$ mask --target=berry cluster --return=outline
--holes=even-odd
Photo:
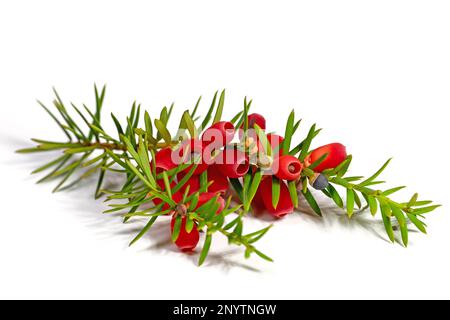
[[[288,189],[287,182],[292,181],[299,185],[303,168],[313,168],[314,174],[310,175],[310,183],[316,190],[324,190],[328,185],[327,177],[320,173],[327,169],[334,169],[347,158],[346,147],[339,143],[334,143],[323,146],[311,151],[309,155],[302,162],[296,157],[287,153],[283,148],[284,137],[273,133],[265,133],[266,121],[262,115],[255,113],[248,115],[246,129],[244,123],[237,130],[231,122],[221,121],[215,123],[204,131],[201,137],[183,140],[176,148],[163,148],[157,152],[151,166],[155,168],[157,175],[174,169],[183,164],[185,168],[177,173],[177,179],[172,180],[171,189],[193,169],[193,173],[179,190],[171,195],[173,200],[177,203],[176,209],[169,212],[172,216],[171,230],[173,235],[177,216],[181,216],[181,227],[178,236],[174,238],[175,244],[183,251],[193,251],[200,239],[196,220],[187,230],[186,221],[187,206],[181,203],[184,193],[188,196],[199,193],[198,202],[193,211],[213,199],[217,203],[215,214],[220,214],[225,207],[225,196],[231,193],[229,179],[239,179],[242,183],[245,175],[253,176],[256,170],[262,170],[262,176],[261,181],[253,198],[250,203],[255,212],[266,212],[276,218],[280,218],[294,211],[294,204]],[[274,203],[272,196],[272,190],[274,181],[279,184],[280,188],[278,203]],[[207,178],[207,190],[200,192],[200,182],[203,172]],[[160,188],[165,192],[165,184],[163,178],[156,181]],[[160,205],[163,201],[156,197],[153,201],[155,205]],[[162,210],[168,210],[171,206],[165,202]],[[265,138],[259,139],[261,134],[265,134]],[[238,141],[232,143],[237,135]],[[240,200],[235,196],[236,201]],[[261,141],[266,141],[266,145]]]
[[[159,116],[152,120],[148,111],[142,117],[140,104],[134,103],[125,123],[121,123],[113,113],[111,117],[117,130],[117,134],[108,134],[103,126],[102,112],[105,95],[105,86],[100,92],[95,86],[95,106],[93,110],[84,105],[84,110],[71,103],[78,118],[74,118],[56,91],[53,103],[57,114],[39,102],[64,133],[68,141],[54,141],[31,139],[38,145],[17,151],[21,153],[50,152],[59,151],[63,154],[36,169],[33,173],[51,170],[39,182],[60,178],[54,192],[70,188],[94,173],[98,173],[98,181],[95,193],[96,199],[106,194],[106,201],[111,201],[105,213],[121,213],[125,223],[134,218],[144,218],[147,222],[130,244],[144,237],[159,217],[171,217],[172,240],[181,251],[193,251],[201,238],[205,238],[199,257],[199,264],[204,263],[210,248],[213,235],[218,234],[225,236],[230,244],[244,246],[246,258],[254,253],[265,260],[273,261],[254,246],[267,233],[271,226],[249,233],[244,233],[244,218],[250,212],[256,214],[267,213],[277,219],[298,210],[300,197],[304,198],[312,213],[322,217],[322,210],[315,193],[322,193],[346,213],[349,219],[355,214],[369,211],[374,216],[379,213],[388,237],[393,243],[397,240],[395,233],[399,231],[403,245],[408,246],[409,225],[414,225],[419,231],[426,233],[425,216],[440,206],[426,200],[419,200],[417,192],[407,201],[395,201],[390,197],[404,186],[381,190],[378,186],[385,182],[378,179],[391,160],[369,177],[346,175],[353,158],[341,143],[333,143],[311,150],[313,140],[321,130],[314,125],[297,145],[290,145],[299,128],[301,120],[297,120],[294,111],[289,114],[283,136],[266,131],[266,120],[262,115],[248,112],[253,101],[244,100],[244,108],[228,121],[222,120],[226,92],[214,95],[211,105],[203,117],[196,116],[201,97],[194,108],[182,112],[177,134],[173,136],[167,128],[174,106],[162,108]],[[123,175],[124,184],[116,190],[107,189],[103,182],[106,173]]]

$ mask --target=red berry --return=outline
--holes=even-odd
[[[282,181],[280,181],[280,196],[279,201],[276,208],[272,205],[272,177],[267,177],[261,181],[258,191],[266,209],[271,215],[277,218],[280,218],[288,214],[293,212],[294,208],[287,185]]]
[[[260,190],[261,189],[258,189],[253,199],[251,204],[253,209],[253,212],[256,214],[262,214],[266,209],[264,203],[262,194]]]
[[[229,184],[227,177],[222,174],[221,170],[219,165],[214,164],[208,167],[207,172],[208,182],[211,183],[208,188],[208,192],[210,192],[215,194],[220,193],[224,193],[227,191]],[[189,186],[189,195],[190,195],[196,192],[200,189],[200,178],[198,175],[194,175],[181,187],[180,191],[183,195],[187,187]],[[188,172],[181,172],[177,176],[179,182]]]
[[[187,217],[183,216],[179,235],[175,243],[177,247],[181,250],[185,252],[193,251],[197,245],[199,241],[200,235],[199,237],[199,232],[194,222],[193,228],[189,234],[186,230],[186,221]],[[173,233],[176,217],[174,216],[171,221],[171,232]]]
[[[299,178],[303,168],[303,166],[299,159],[293,156],[289,155],[284,155],[275,159],[273,166],[275,173],[277,177],[283,180],[295,180]]]
[[[248,115],[248,127],[250,128],[254,128],[254,125],[257,124],[261,129],[265,130],[266,128],[266,122],[265,118],[261,115],[257,113],[253,113],[253,114]]]
[[[153,160],[151,164],[153,168],[156,162],[156,173],[158,174],[164,172],[162,171],[167,171],[177,167],[177,164],[173,162],[172,155],[172,149],[170,148],[164,148],[156,152],[154,162]]]
[[[266,128],[266,121],[265,119],[262,115],[255,113],[248,115],[248,129],[254,129],[254,125],[256,124],[263,130],[267,129]],[[253,140],[257,140],[257,134],[254,132],[249,132],[247,133],[249,137],[253,138]],[[242,139],[243,135],[244,124],[243,123],[240,127],[239,134],[239,138]]]
[[[209,185],[208,191],[214,193],[224,193],[227,191],[229,184],[227,177],[222,173],[219,166],[215,164],[212,165],[207,168],[208,181],[213,182],[210,186]]]
[[[222,174],[230,178],[238,178],[244,176],[248,172],[249,168],[249,160],[246,154],[243,152],[234,148],[226,148],[215,158],[216,164],[220,167]]]
[[[210,155],[204,152],[203,145],[201,141],[197,139],[190,139],[182,142],[180,148],[174,151],[173,158],[177,164],[188,163],[198,163],[197,167],[195,170],[194,174],[200,174],[206,170],[210,161]],[[188,172],[192,167],[192,166],[190,166],[183,171]]]
[[[235,134],[235,130],[234,125],[230,122],[225,121],[221,121],[214,124],[203,132],[201,140],[207,146],[213,144],[214,148],[218,149],[223,146],[230,143],[233,139]]]
[[[307,160],[309,165],[320,159],[323,155],[327,154],[326,158],[317,166],[313,170],[317,172],[321,172],[327,169],[331,169],[336,167],[340,164],[346,159],[347,155],[345,146],[339,143],[332,143],[327,145],[322,146],[312,151]]]

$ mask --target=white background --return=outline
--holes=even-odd
[[[0,206],[0,298],[175,298],[188,299],[256,298],[450,298],[450,279],[448,189],[450,74],[450,3],[446,1],[155,1],[16,1],[0,2]],[[393,156],[394,160],[384,176],[391,186],[408,185],[407,192],[399,194],[406,199],[414,192],[444,205],[428,218],[429,236],[412,232],[409,249],[388,243],[379,221],[365,216],[352,222],[329,211],[323,220],[303,214],[294,214],[279,222],[259,244],[260,249],[276,259],[273,264],[257,259],[244,260],[240,249],[228,248],[220,241],[214,242],[210,259],[201,269],[196,266],[197,256],[181,255],[168,243],[168,221],[163,221],[133,248],[126,246],[143,222],[122,225],[119,217],[102,215],[105,205],[92,199],[93,183],[86,183],[78,189],[54,195],[50,193],[54,184],[36,185],[29,172],[49,157],[16,155],[14,149],[30,146],[29,137],[62,139],[57,128],[35,102],[36,97],[49,105],[52,100],[51,86],[56,86],[65,100],[93,105],[93,82],[108,84],[105,114],[114,111],[123,119],[135,98],[154,115],[164,105],[175,101],[178,116],[202,94],[204,111],[215,89],[227,88],[226,117],[234,114],[241,106],[245,94],[254,99],[253,110],[267,115],[269,130],[282,130],[291,107],[304,119],[302,136],[314,121],[324,129],[315,144],[342,141],[354,156],[351,174],[370,174],[387,158]],[[265,225],[269,222],[248,218],[248,231]]]

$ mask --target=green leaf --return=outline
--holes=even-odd
[[[225,98],[225,91],[224,89],[221,93],[219,100],[217,109],[214,117],[213,124],[214,124],[220,121],[222,116],[224,104]]]
[[[262,179],[262,172],[261,170],[257,170],[254,174],[253,178],[251,181],[250,187],[248,188],[247,195],[247,206],[244,207],[245,211],[248,211],[250,208],[250,206],[259,187],[260,183]]]
[[[106,170],[102,169],[103,170],[100,170],[99,176],[95,192],[95,197],[96,199],[100,198],[102,194],[101,189],[105,175]]]
[[[180,215],[178,215],[175,220],[174,227],[172,233],[172,237],[171,237],[173,242],[177,242],[176,241],[178,238],[181,230],[182,220],[182,216]]]
[[[310,129],[307,136],[304,141],[302,147],[299,158],[299,160],[303,162],[308,154],[310,146],[315,134],[316,130],[316,126],[314,123]]]
[[[199,193],[197,192],[198,193],[194,193],[192,196],[189,207],[189,210],[192,211],[196,209],[199,199]],[[189,201],[188,199],[187,201]]]
[[[148,138],[149,137],[153,137],[153,127],[150,115],[149,114],[146,110],[145,112],[144,117],[145,126]]]
[[[258,256],[267,261],[272,262],[273,262],[273,259],[268,256],[264,254],[260,251],[254,248],[253,250]]]
[[[61,175],[71,171],[74,169],[78,168],[87,157],[86,153],[83,157],[73,162],[67,166],[57,171],[52,174],[52,177],[57,177]],[[88,152],[89,154],[93,152]]]
[[[201,128],[204,129],[206,128],[210,120],[215,107],[218,93],[218,91],[216,91],[213,98],[211,105],[201,125]]]
[[[372,215],[374,217],[378,210],[378,205],[376,199],[372,196],[368,195],[367,197],[367,201]]]
[[[388,203],[381,199],[378,199],[380,205],[380,209],[383,214],[389,217],[393,216],[392,215],[392,211]]]
[[[200,103],[202,98],[202,96],[200,96],[197,101],[193,110],[191,114],[190,113],[191,118],[194,118],[196,114]]]
[[[126,169],[129,169],[128,165],[123,161],[119,158],[119,156],[114,153],[114,152],[109,149],[105,149],[105,151],[115,162],[121,166]]]
[[[190,216],[189,215],[186,219],[185,231],[190,234],[193,229],[195,223],[194,222],[193,218]]]
[[[243,224],[242,219],[239,219],[237,222],[236,226],[233,231],[233,232],[236,236],[240,237],[242,236],[243,228]]]
[[[278,178],[274,177],[272,177],[272,204],[274,208],[277,208],[279,202],[280,196],[280,181]]]
[[[62,172],[66,173],[64,177],[60,182],[53,190],[54,193],[58,191],[62,188],[64,184],[81,165],[82,165],[83,161],[91,155],[92,151],[90,151],[85,154],[77,161],[76,161],[64,169],[60,170],[58,175],[63,174],[60,172]],[[57,172],[53,174],[56,176],[58,172]]]
[[[170,198],[172,198],[172,193],[171,188],[168,177],[166,172],[164,170],[163,175],[163,179],[165,187],[165,190]]]
[[[392,188],[387,190],[381,193],[383,194],[381,195],[388,196],[405,188],[407,187],[405,186],[400,186],[398,187]]]
[[[391,209],[393,214],[396,218],[399,224],[399,226],[401,233],[402,241],[405,247],[409,246],[408,245],[408,232],[406,219],[401,209],[393,205],[392,204]]]
[[[226,225],[223,229],[225,230],[229,230],[235,226],[239,221],[240,219],[241,221],[241,217],[240,215],[234,219]]]
[[[296,183],[295,181],[289,181],[288,184],[289,193],[293,204],[294,206],[294,208],[298,208],[298,195]]]
[[[317,215],[321,217],[322,215],[321,209],[320,208],[318,204],[310,190],[306,188],[306,191],[302,193],[309,205]]]
[[[143,140],[142,136],[139,136],[139,144],[138,148],[139,162],[142,169],[151,185],[154,187],[156,186],[156,182],[151,170],[149,157],[148,154],[148,147],[147,143]]]
[[[155,119],[155,125],[158,131],[164,140],[167,144],[170,144],[172,140],[170,133],[167,128],[165,124],[160,120],[159,119]]]
[[[380,206],[383,222],[388,236],[392,243],[393,242],[395,241],[394,231],[393,230],[391,221],[390,217],[391,213],[386,211],[388,207],[390,211],[390,209],[388,205],[387,207],[384,203],[380,202]]]
[[[54,114],[40,101],[38,99],[37,102],[50,116],[57,124],[68,138],[70,142],[71,140],[72,142],[72,138],[68,131],[64,128],[62,124]]]
[[[187,182],[193,175],[198,165],[194,163],[186,175],[184,175],[182,179],[178,181],[177,185],[173,188],[172,192],[175,193],[179,191]]]
[[[234,126],[235,124],[239,119],[242,115],[244,111],[241,111],[237,113],[230,121]]]
[[[92,165],[106,158],[108,153],[104,152],[102,154],[98,155],[98,156],[91,159],[90,160],[83,163],[83,167],[87,167]]]
[[[419,215],[431,212],[440,207],[442,206],[440,205],[431,205],[433,206],[429,206],[421,208],[413,209],[412,213],[416,215]]]
[[[190,115],[188,111],[185,111],[183,114],[183,119],[184,123],[190,134],[191,138],[197,138],[198,134],[193,120]]]
[[[38,183],[38,184],[54,178],[54,174],[57,172],[71,159],[73,155],[65,155],[65,157],[60,164],[59,164],[49,173],[45,176],[36,182]]]
[[[244,200],[243,189],[243,188],[239,180],[240,179],[233,178],[229,178],[229,180],[232,186],[235,190],[240,200],[242,201]]]
[[[272,224],[267,227],[258,231],[254,232],[250,234],[245,235],[245,238],[249,240],[248,241],[249,244],[254,243],[261,239],[273,226]]]
[[[418,193],[415,193],[411,198],[407,205],[408,209],[409,208],[413,207],[416,203],[418,199],[419,196]]]
[[[67,149],[63,152],[66,154],[70,154],[83,153],[89,151],[94,150],[97,148],[94,146],[88,146],[86,147],[75,148]]]
[[[355,196],[353,189],[347,189],[347,196],[346,200],[347,216],[351,218],[354,212]]]
[[[151,217],[147,224],[145,226],[138,234],[130,243],[129,246],[133,245],[135,243],[144,235],[148,232],[156,220],[157,220],[158,216],[153,216],[155,217]]]
[[[212,235],[208,233],[207,234],[205,240],[200,256],[198,264],[200,266],[203,264],[207,256],[211,245],[212,239]]]
[[[262,129],[256,124],[254,124],[254,128],[257,134],[261,144],[262,145],[265,152],[269,157],[272,156],[272,148],[269,141],[268,140],[266,135]]]
[[[289,154],[289,153],[292,137],[295,131],[294,128],[295,115],[294,110],[292,110],[289,116],[286,124],[285,133],[282,149],[283,149],[283,154]]]
[[[358,208],[360,209],[362,208],[362,204],[360,198],[355,190],[353,190],[355,202]]]
[[[121,136],[122,141],[124,142],[126,146],[128,151],[140,167],[142,165],[140,156],[131,142],[126,136]]]
[[[390,159],[388,159],[378,171],[374,174],[359,184],[361,187],[367,186],[367,184],[375,180],[385,169],[388,165],[392,159],[391,157]]]
[[[103,137],[107,140],[112,141],[117,141],[117,140],[108,135],[104,130],[99,127],[91,124],[90,126],[92,130],[93,130],[97,133]]]
[[[433,201],[426,200],[424,201],[416,201],[414,205],[414,207],[416,207],[425,206],[433,203]]]
[[[208,175],[207,171],[205,171],[199,176],[200,182],[200,187],[199,191],[202,192],[207,192],[208,190],[208,183],[209,185],[208,179]]]
[[[324,154],[315,161],[309,166],[307,167],[312,170],[313,170],[319,165],[327,158],[329,154],[327,153]]]
[[[67,157],[67,155],[62,155],[64,156],[59,157],[56,159],[40,167],[32,172],[32,174],[34,174],[39,173],[48,169],[60,163],[66,159]]]
[[[338,177],[343,177],[346,173],[347,172],[352,161],[352,155],[348,155],[344,161],[338,166],[334,170]]]
[[[306,137],[305,139],[292,149],[289,153],[289,154],[294,156],[301,151],[305,143]],[[314,132],[313,137],[314,139],[321,131],[321,129],[318,129]],[[298,123],[299,125],[299,122]]]
[[[328,192],[329,192],[330,196],[332,199],[336,204],[339,208],[344,208],[344,204],[342,199],[337,190],[330,184],[329,184],[327,188]]]
[[[142,174],[129,160],[125,160],[125,164],[126,163],[128,168],[132,170],[135,175],[139,177],[140,180],[146,184],[149,188],[153,190],[154,188],[154,187]]]
[[[426,228],[426,227],[414,214],[406,213],[408,218],[416,227],[419,230],[423,233],[425,234],[427,233]]]

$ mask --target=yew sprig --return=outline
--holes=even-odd
[[[59,152],[56,157],[35,170],[33,174],[48,172],[38,182],[59,179],[54,192],[73,187],[86,178],[94,174],[98,176],[95,191],[96,199],[103,196],[109,207],[104,213],[120,213],[125,223],[132,219],[147,219],[142,229],[131,241],[131,246],[149,232],[157,220],[171,219],[171,239],[182,250],[194,250],[199,240],[203,238],[198,264],[203,264],[210,250],[214,237],[222,235],[231,244],[243,247],[247,258],[254,254],[268,261],[273,260],[254,246],[271,229],[272,224],[260,230],[244,234],[244,225],[247,215],[264,211],[278,219],[295,211],[301,212],[299,199],[303,198],[318,217],[324,214],[317,196],[319,192],[329,198],[351,218],[367,209],[373,216],[380,214],[388,237],[393,243],[398,228],[403,245],[408,246],[409,227],[412,225],[426,234],[425,216],[440,206],[428,201],[419,200],[417,193],[405,202],[391,199],[403,186],[387,189],[378,189],[385,182],[377,180],[389,164],[389,160],[368,178],[347,175],[353,158],[342,144],[334,143],[314,149],[314,138],[322,131],[314,124],[306,131],[304,137],[296,142],[296,138],[302,126],[293,109],[288,116],[283,136],[267,132],[264,115],[249,112],[253,102],[245,97],[243,107],[230,121],[222,120],[225,103],[225,91],[215,93],[207,110],[200,117],[201,96],[191,110],[185,110],[177,121],[179,129],[174,133],[167,129],[174,116],[174,104],[162,108],[155,119],[136,102],[132,104],[129,115],[122,122],[113,113],[110,117],[116,132],[107,132],[103,126],[103,114],[106,86],[100,90],[94,85],[95,99],[93,109],[83,104],[81,108],[72,103],[66,105],[56,91],[52,110],[39,101],[39,105],[47,112],[63,133],[65,140],[53,141],[33,138],[34,147],[22,149],[18,153]],[[104,183],[106,173],[124,177],[121,187],[114,190],[106,189]],[[215,131],[220,134],[209,140],[209,135]],[[229,163],[223,160],[231,156],[234,162]],[[173,157],[176,152],[180,155],[177,163]]]

